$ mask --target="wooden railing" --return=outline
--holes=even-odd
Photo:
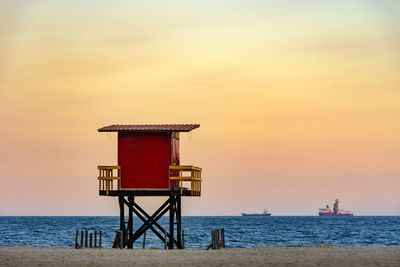
[[[110,190],[114,190],[114,186],[113,181],[116,180],[117,182],[116,188],[118,191],[119,185],[119,181],[121,176],[120,173],[120,166],[98,166],[99,172],[99,178],[98,176],[99,184],[99,191],[106,191],[107,196],[108,195]]]
[[[202,182],[201,173],[202,169],[198,167],[188,165],[184,165],[180,166],[171,165],[169,166],[170,174],[170,180],[175,180],[179,181],[179,185],[181,193],[182,195],[183,191],[183,183],[186,182],[190,182],[191,194],[193,196],[200,196],[201,194],[201,180]],[[174,169],[178,174],[171,175],[171,174]]]

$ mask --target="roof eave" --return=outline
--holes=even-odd
[[[143,126],[143,128],[147,127],[151,128],[153,126],[165,126],[163,125],[112,125],[103,127],[98,129],[98,132],[189,132],[195,129],[200,127],[200,124],[172,124],[170,125],[165,125],[166,129],[123,129],[123,127],[127,127],[128,128],[134,126]],[[187,129],[172,129],[175,127],[181,127],[184,126],[190,127]],[[118,129],[119,126],[122,129]],[[167,128],[170,127],[169,129]]]

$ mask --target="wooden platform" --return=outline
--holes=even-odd
[[[154,196],[185,196],[200,197],[192,194],[191,190],[183,190],[182,192],[179,190],[171,190],[173,191],[167,190],[159,190],[155,191],[145,190],[112,190],[108,192],[108,195],[106,190],[100,190],[98,195],[105,196]]]

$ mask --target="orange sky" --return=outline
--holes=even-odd
[[[400,4],[395,1],[269,1],[149,1],[95,1],[83,3],[78,1],[4,1],[0,3],[0,175],[2,191],[0,195],[0,215],[118,215],[117,199],[98,196],[97,165],[116,163],[116,135],[96,132],[97,128],[117,123],[200,123],[201,127],[189,135],[181,134],[181,163],[204,167],[202,197],[184,200],[183,215],[238,215],[244,211],[262,211],[265,207],[275,215],[317,215],[317,209],[339,198],[343,209],[352,210],[357,215],[400,215],[400,18]],[[142,204],[151,209],[156,207],[160,200],[145,199]]]

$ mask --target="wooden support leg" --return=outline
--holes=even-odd
[[[133,238],[133,208],[134,198],[133,196],[129,196],[128,199],[129,214],[128,229],[128,240]],[[127,246],[128,248],[133,249],[133,242],[128,242]]]
[[[121,230],[120,235],[120,248],[121,250],[124,246],[124,232],[125,231]]]
[[[183,248],[182,243],[181,232],[182,234],[181,223],[181,196],[176,196],[176,212],[177,230],[177,247],[178,249],[182,249]]]
[[[124,198],[123,196],[119,196],[120,215],[120,233],[125,233],[125,229],[124,214]],[[121,248],[125,247],[124,246],[124,235],[119,236],[122,238],[121,242],[122,246]]]
[[[169,212],[169,221],[170,233],[169,244],[169,249],[173,249],[174,247],[174,241],[173,243],[174,237],[174,212],[175,200],[174,196],[170,196],[169,199],[170,203]]]

